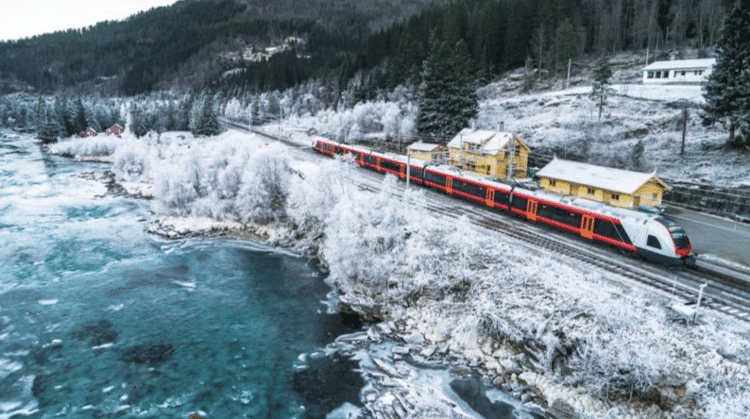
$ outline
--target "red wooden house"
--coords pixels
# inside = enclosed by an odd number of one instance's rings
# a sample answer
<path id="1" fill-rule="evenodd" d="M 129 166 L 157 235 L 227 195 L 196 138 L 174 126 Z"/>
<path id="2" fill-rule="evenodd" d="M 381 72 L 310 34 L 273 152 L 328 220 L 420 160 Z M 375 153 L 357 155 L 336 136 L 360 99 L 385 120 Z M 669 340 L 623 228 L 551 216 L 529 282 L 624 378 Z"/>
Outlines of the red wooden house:
<path id="1" fill-rule="evenodd" d="M 94 129 L 89 127 L 87 130 L 79 134 L 79 135 L 81 138 L 85 138 L 97 135 L 97 133 Z"/>
<path id="2" fill-rule="evenodd" d="M 122 127 L 118 124 L 114 124 L 113 126 L 106 130 L 106 134 L 109 135 L 121 135 L 123 131 L 123 127 Z"/>

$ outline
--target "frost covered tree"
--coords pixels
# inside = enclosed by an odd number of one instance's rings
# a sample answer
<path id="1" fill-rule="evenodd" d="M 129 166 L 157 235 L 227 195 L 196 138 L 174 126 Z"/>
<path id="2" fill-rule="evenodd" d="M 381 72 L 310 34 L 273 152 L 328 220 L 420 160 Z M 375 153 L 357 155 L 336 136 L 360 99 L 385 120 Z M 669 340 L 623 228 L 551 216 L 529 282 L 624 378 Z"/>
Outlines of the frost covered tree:
<path id="1" fill-rule="evenodd" d="M 73 134 L 80 133 L 87 129 L 87 122 L 85 116 L 85 110 L 82 99 L 78 97 L 68 102 L 68 112 L 69 124 L 72 128 L 72 133 L 69 130 L 69 134 Z"/>
<path id="2" fill-rule="evenodd" d="M 704 125 L 711 125 L 718 121 L 728 126 L 729 130 L 728 146 L 735 147 L 750 146 L 750 38 L 747 33 L 750 26 L 750 0 L 738 0 L 733 8 L 726 17 L 720 39 L 717 45 L 716 63 L 703 89 L 705 102 L 701 117 Z M 742 135 L 735 135 L 738 128 Z"/>
<path id="3" fill-rule="evenodd" d="M 416 124 L 418 132 L 422 135 L 448 139 L 467 126 L 469 121 L 478 115 L 478 98 L 473 77 L 472 62 L 466 43 L 462 40 L 452 45 L 433 37 L 431 50 L 424 62 L 421 76 L 422 82 L 419 88 L 417 99 L 419 107 Z"/>
<path id="4" fill-rule="evenodd" d="M 612 72 L 609 62 L 609 57 L 603 56 L 597 60 L 594 70 L 594 79 L 590 98 L 598 103 L 599 112 L 597 117 L 601 119 L 603 108 L 606 103 L 608 96 L 614 93 L 613 89 L 610 89 Z"/>
<path id="5" fill-rule="evenodd" d="M 639 140 L 634 147 L 631 156 L 630 160 L 629 169 L 634 171 L 641 172 L 646 172 L 650 170 L 650 168 L 646 160 L 645 155 L 645 148 L 642 140 Z"/>
<path id="6" fill-rule="evenodd" d="M 218 118 L 214 108 L 214 99 L 209 95 L 204 100 L 200 116 L 199 121 L 194 132 L 195 135 L 211 136 L 216 135 L 220 132 Z"/>
<path id="7" fill-rule="evenodd" d="M 133 104 L 131 110 L 130 125 L 130 130 L 137 138 L 141 138 L 147 134 L 149 130 L 145 113 L 143 111 L 137 104 Z"/>
<path id="8" fill-rule="evenodd" d="M 60 130 L 52 111 L 48 105 L 40 97 L 40 101 L 38 105 L 37 128 L 37 138 L 41 140 L 44 143 L 50 143 L 56 141 L 60 134 Z"/>

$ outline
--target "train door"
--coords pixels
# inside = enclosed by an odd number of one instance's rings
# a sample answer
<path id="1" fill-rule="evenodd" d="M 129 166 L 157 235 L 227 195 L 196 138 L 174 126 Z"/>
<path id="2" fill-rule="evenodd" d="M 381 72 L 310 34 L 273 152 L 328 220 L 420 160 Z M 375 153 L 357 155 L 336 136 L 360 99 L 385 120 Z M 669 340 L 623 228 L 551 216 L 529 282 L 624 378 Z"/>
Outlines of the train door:
<path id="1" fill-rule="evenodd" d="M 593 239 L 594 217 L 587 215 L 582 215 L 580 231 L 582 237 L 590 239 Z"/>
<path id="2" fill-rule="evenodd" d="M 486 205 L 490 207 L 494 207 L 494 196 L 495 190 L 490 188 L 487 188 L 486 193 Z"/>
<path id="3" fill-rule="evenodd" d="M 381 164 L 381 159 L 380 157 L 376 157 L 376 169 L 379 173 L 380 172 L 382 171 Z"/>
<path id="4" fill-rule="evenodd" d="M 400 164 L 400 175 L 398 176 L 402 179 L 405 179 L 406 177 L 406 165 L 404 164 Z"/>
<path id="5" fill-rule="evenodd" d="M 526 212 L 527 218 L 535 222 L 537 218 L 537 214 L 538 202 L 533 200 L 529 200 L 527 201 L 527 205 Z"/>
<path id="6" fill-rule="evenodd" d="M 446 177 L 446 191 L 448 194 L 452 194 L 452 189 L 453 191 L 452 184 L 452 178 L 448 177 Z"/>

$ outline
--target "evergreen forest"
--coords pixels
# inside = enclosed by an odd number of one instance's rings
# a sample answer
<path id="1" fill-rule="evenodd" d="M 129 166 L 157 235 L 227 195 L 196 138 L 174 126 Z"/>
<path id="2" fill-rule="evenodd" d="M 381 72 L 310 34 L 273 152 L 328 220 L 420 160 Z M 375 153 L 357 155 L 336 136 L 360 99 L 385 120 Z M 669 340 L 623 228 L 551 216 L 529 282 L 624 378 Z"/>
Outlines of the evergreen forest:
<path id="1" fill-rule="evenodd" d="M 185 90 L 218 87 L 242 88 L 258 92 L 286 89 L 311 78 L 329 79 L 341 88 L 360 71 L 366 71 L 377 88 L 389 88 L 418 78 L 422 61 L 426 58 L 432 33 L 451 45 L 461 38 L 466 43 L 474 70 L 484 80 L 530 61 L 538 71 L 558 72 L 570 58 L 587 53 L 614 53 L 625 50 L 650 48 L 656 50 L 689 46 L 702 50 L 715 44 L 730 0 L 616 0 L 425 0 L 417 2 L 398 0 L 375 0 L 364 2 L 349 2 L 338 0 L 275 1 L 265 0 L 182 0 L 171 6 L 139 13 L 125 20 L 103 22 L 90 27 L 0 43 L 0 93 L 23 90 L 46 94 L 64 91 L 117 95 L 132 95 L 167 89 Z M 257 62 L 243 59 L 241 51 L 279 45 L 287 36 L 305 40 L 300 45 Z"/>
<path id="2" fill-rule="evenodd" d="M 698 51 L 699 57 L 713 56 L 727 15 L 735 0 L 372 0 L 364 2 L 341 0 L 274 1 L 270 0 L 182 0 L 169 7 L 154 8 L 121 21 L 106 21 L 90 27 L 0 43 L 0 94 L 11 94 L 0 100 L 0 124 L 20 128 L 38 127 L 48 141 L 82 131 L 81 126 L 104 128 L 115 121 L 130 124 L 135 134 L 181 128 L 204 134 L 216 131 L 214 117 L 221 115 L 254 125 L 290 116 L 314 115 L 323 110 L 346 110 L 360 103 L 382 100 L 398 101 L 401 120 L 414 119 L 419 135 L 445 140 L 477 115 L 476 89 L 510 70 L 525 67 L 538 80 L 562 78 L 569 63 L 581 57 L 606 57 L 625 51 L 651 51 L 652 57 L 687 48 Z M 597 97 L 602 110 L 607 92 L 605 79 Z M 744 130 L 746 120 L 733 117 L 734 124 Z M 109 100 L 113 110 L 102 109 Z M 729 114 L 718 112 L 716 121 Z"/>

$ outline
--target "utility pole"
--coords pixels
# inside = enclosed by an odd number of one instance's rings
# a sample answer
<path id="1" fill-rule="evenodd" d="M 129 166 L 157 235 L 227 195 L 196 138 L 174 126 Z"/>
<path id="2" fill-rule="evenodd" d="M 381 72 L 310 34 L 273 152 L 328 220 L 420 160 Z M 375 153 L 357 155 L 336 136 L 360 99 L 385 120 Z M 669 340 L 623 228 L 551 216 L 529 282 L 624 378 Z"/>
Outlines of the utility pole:
<path id="1" fill-rule="evenodd" d="M 515 140 L 511 134 L 511 138 L 509 142 L 510 151 L 509 152 L 509 158 L 507 168 L 507 173 L 506 177 L 509 181 L 513 179 L 514 169 L 515 145 Z"/>
<path id="2" fill-rule="evenodd" d="M 410 183 L 410 160 L 411 154 L 407 149 L 407 158 L 406 177 L 406 191 L 408 192 L 409 187 Z"/>
<path id="3" fill-rule="evenodd" d="M 685 145 L 686 134 L 688 115 L 689 117 L 689 112 L 687 108 L 687 103 L 683 103 L 682 112 L 682 138 L 680 155 L 684 155 Z"/>
<path id="4" fill-rule="evenodd" d="M 572 60 L 570 57 L 569 59 L 567 73 L 567 78 L 565 91 L 566 90 L 569 88 L 570 77 L 570 73 L 571 69 Z"/>
<path id="5" fill-rule="evenodd" d="M 706 283 L 705 283 L 699 286 L 699 292 L 695 311 L 693 319 L 693 324 L 697 320 L 698 312 L 700 308 L 704 290 L 708 284 Z"/>

